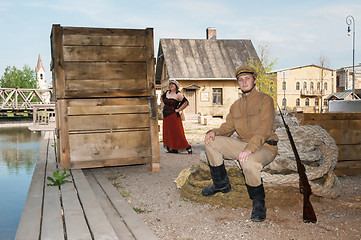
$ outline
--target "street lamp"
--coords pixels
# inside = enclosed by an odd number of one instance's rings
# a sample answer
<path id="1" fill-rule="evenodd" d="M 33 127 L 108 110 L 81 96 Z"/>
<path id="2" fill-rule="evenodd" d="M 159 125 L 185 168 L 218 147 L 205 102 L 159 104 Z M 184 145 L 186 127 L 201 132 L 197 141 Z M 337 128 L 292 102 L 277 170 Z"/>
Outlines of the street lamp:
<path id="1" fill-rule="evenodd" d="M 352 15 L 348 15 L 346 18 L 346 23 L 348 26 L 348 36 L 352 35 L 351 34 L 351 23 L 353 26 L 353 66 L 352 83 L 352 98 L 354 98 L 355 90 L 355 21 L 353 16 Z"/>

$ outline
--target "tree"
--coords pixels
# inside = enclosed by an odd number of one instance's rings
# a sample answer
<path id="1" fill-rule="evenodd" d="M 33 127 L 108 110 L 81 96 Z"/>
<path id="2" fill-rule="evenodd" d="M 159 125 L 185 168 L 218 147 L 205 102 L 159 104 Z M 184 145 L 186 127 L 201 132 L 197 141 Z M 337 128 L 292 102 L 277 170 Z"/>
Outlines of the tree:
<path id="1" fill-rule="evenodd" d="M 322 113 L 323 111 L 323 107 L 324 105 L 322 101 L 323 101 L 323 96 L 325 92 L 324 85 L 324 80 L 327 74 L 326 70 L 325 72 L 324 69 L 325 67 L 326 69 L 328 65 L 328 61 L 326 57 L 322 55 L 321 55 L 319 59 L 319 63 L 321 68 L 320 76 L 321 82 L 321 88 L 319 106 L 319 112 Z"/>
<path id="2" fill-rule="evenodd" d="M 3 75 L 0 80 L 0 87 L 5 88 L 15 88 L 13 87 L 22 88 L 34 89 L 38 87 L 37 86 L 36 74 L 35 70 L 30 68 L 29 66 L 25 65 L 22 70 L 18 69 L 14 66 L 13 67 L 7 66 Z"/>
<path id="3" fill-rule="evenodd" d="M 277 59 L 270 59 L 270 54 L 268 49 L 268 45 L 261 42 L 258 46 L 258 51 L 259 61 L 258 59 L 254 59 L 252 58 L 248 60 L 248 65 L 256 70 L 258 76 L 257 79 L 257 84 L 256 88 L 260 91 L 265 93 L 271 96 L 274 100 L 275 104 L 277 103 L 277 77 L 271 76 L 273 75 L 268 74 L 273 68 L 277 63 Z"/>

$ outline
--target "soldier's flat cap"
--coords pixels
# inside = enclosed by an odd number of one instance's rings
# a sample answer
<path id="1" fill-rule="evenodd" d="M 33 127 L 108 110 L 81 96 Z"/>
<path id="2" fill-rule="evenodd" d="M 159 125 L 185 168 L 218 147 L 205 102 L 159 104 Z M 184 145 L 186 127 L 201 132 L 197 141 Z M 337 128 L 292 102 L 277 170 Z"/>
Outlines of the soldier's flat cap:
<path id="1" fill-rule="evenodd" d="M 242 66 L 238 68 L 237 69 L 235 72 L 236 79 L 238 79 L 239 76 L 245 74 L 250 74 L 254 76 L 255 77 L 257 77 L 257 73 L 255 69 L 251 67 L 247 66 Z"/>

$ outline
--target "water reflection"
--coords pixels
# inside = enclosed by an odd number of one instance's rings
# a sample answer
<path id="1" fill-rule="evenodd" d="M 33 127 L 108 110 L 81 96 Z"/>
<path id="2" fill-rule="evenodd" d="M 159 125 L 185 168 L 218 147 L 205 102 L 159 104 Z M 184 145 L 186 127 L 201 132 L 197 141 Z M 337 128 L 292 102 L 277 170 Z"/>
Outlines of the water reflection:
<path id="1" fill-rule="evenodd" d="M 30 183 L 33 171 L 35 166 L 42 137 L 40 132 L 33 133 L 25 127 L 17 127 L 15 128 L 0 128 L 0 214 L 0 239 L 14 239 L 27 193 Z"/>

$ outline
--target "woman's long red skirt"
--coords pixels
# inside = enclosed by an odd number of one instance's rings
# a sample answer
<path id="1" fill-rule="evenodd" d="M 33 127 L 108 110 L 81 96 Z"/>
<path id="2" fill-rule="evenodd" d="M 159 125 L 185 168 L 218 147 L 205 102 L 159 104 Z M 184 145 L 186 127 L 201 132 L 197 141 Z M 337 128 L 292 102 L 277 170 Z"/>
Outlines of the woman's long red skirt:
<path id="1" fill-rule="evenodd" d="M 165 145 L 172 149 L 177 150 L 185 149 L 189 147 L 190 146 L 188 142 L 185 137 L 182 121 L 180 116 L 179 118 L 176 113 L 173 114 L 163 118 L 163 141 Z"/>

